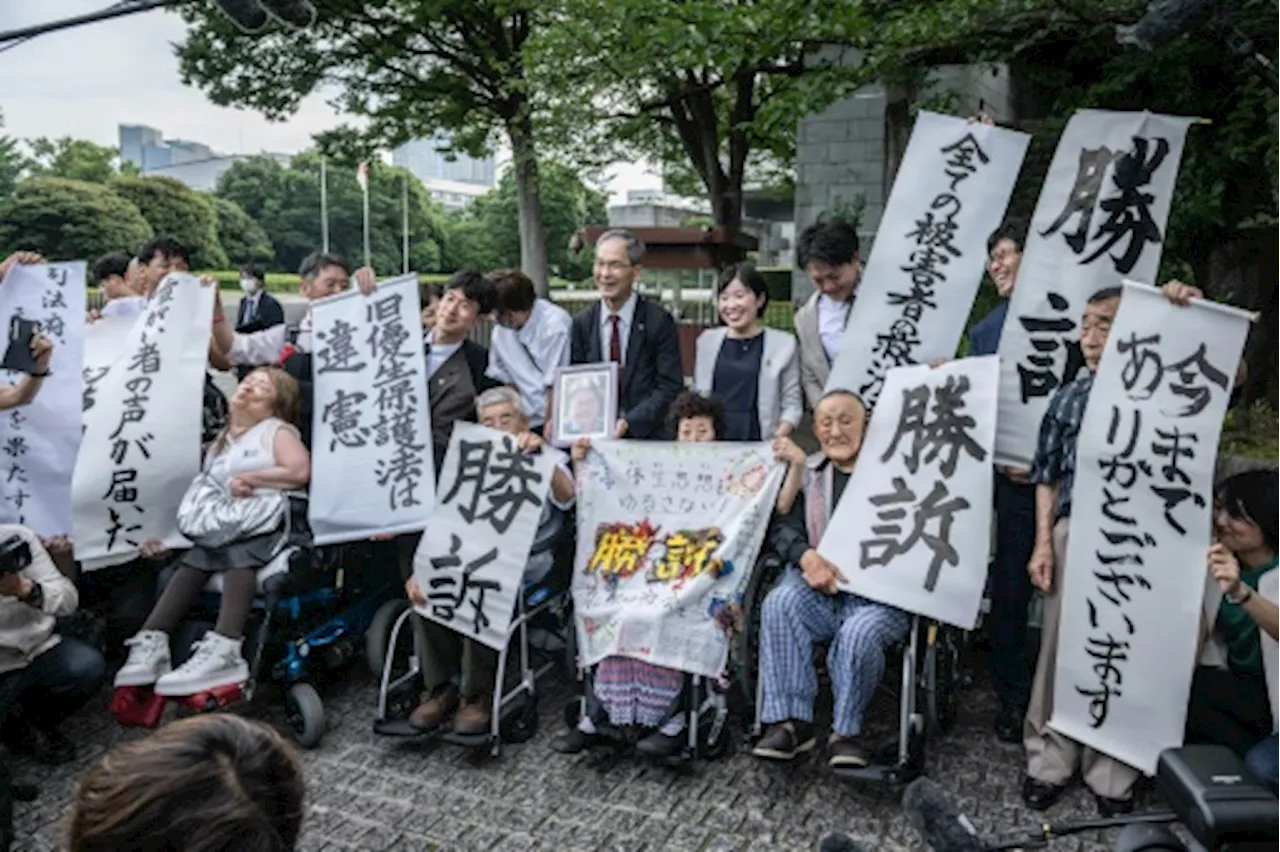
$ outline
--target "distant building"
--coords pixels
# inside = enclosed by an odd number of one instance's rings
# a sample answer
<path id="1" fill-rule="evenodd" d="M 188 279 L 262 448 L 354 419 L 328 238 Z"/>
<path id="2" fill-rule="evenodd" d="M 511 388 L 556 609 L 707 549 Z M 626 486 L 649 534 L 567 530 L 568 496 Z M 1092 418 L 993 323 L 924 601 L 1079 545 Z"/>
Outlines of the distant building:
<path id="1" fill-rule="evenodd" d="M 448 149 L 448 138 L 438 134 L 432 137 L 414 140 L 395 148 L 392 153 L 393 165 L 406 168 L 420 180 L 436 201 L 449 211 L 461 210 L 477 197 L 491 190 L 495 186 L 496 168 L 493 157 L 477 159 L 461 153 L 449 155 L 438 149 Z"/>
<path id="2" fill-rule="evenodd" d="M 165 176 L 177 179 L 194 190 L 209 191 L 215 189 L 219 178 L 236 163 L 252 158 L 247 155 L 220 155 L 204 143 L 178 139 L 165 140 L 159 129 L 146 126 L 121 124 L 117 127 L 121 160 L 136 166 L 143 176 Z M 287 166 L 290 160 L 288 155 L 266 152 L 255 156 L 267 156 Z"/>
<path id="3" fill-rule="evenodd" d="M 762 267 L 788 266 L 794 262 L 794 206 L 790 198 L 777 198 L 748 189 L 744 194 L 742 231 L 756 237 L 759 245 L 755 261 Z M 708 203 L 673 196 L 660 189 L 645 188 L 627 191 L 625 204 L 609 206 L 608 211 L 608 225 L 615 227 L 682 227 L 692 220 L 696 225 L 710 219 Z"/>

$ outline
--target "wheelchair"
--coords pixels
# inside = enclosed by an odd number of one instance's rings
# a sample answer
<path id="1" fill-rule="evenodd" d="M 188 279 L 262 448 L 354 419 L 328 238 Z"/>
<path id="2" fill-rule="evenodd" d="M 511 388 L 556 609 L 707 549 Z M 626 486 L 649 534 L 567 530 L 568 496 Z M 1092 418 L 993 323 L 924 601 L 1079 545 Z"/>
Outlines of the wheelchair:
<path id="1" fill-rule="evenodd" d="M 317 548 L 309 543 L 309 534 L 301 534 L 257 573 L 257 591 L 245 633 L 244 653 L 249 665 L 249 679 L 242 685 L 228 685 L 180 699 L 180 712 L 202 712 L 253 706 L 264 691 L 282 694 L 286 719 L 297 743 L 304 748 L 318 747 L 326 730 L 325 708 L 317 688 L 359 655 L 362 637 L 371 626 L 380 607 L 400 591 L 389 566 L 386 577 L 378 577 L 376 547 L 364 542 Z M 184 661 L 195 641 L 213 626 L 220 600 L 221 576 L 213 575 L 172 639 L 175 667 Z M 155 727 L 163 713 L 165 701 L 148 687 L 121 687 L 113 697 L 111 709 L 122 724 Z M 290 516 L 295 530 L 305 530 L 306 497 L 290 494 Z M 172 573 L 172 567 L 160 578 L 162 587 Z"/>
<path id="2" fill-rule="evenodd" d="M 573 522 L 570 516 L 554 537 L 533 544 L 529 558 L 549 551 L 552 555 L 552 568 L 540 582 L 525 585 L 517 599 L 516 611 L 508 629 L 507 642 L 499 652 L 492 702 L 493 710 L 489 733 L 477 736 L 457 734 L 446 727 L 424 733 L 411 725 L 408 717 L 417 704 L 423 681 L 412 618 L 421 617 L 402 596 L 381 604 L 366 635 L 365 652 L 370 669 L 379 679 L 378 708 L 373 727 L 375 733 L 397 739 L 438 740 L 470 749 L 487 749 L 492 757 L 500 756 L 503 744 L 525 742 L 533 737 L 539 725 L 539 683 L 558 668 L 568 672 L 577 653 L 569 586 L 574 554 Z"/>
<path id="3" fill-rule="evenodd" d="M 909 783 L 924 772 L 927 738 L 951 731 L 957 718 L 961 692 L 966 684 L 967 634 L 959 629 L 915 614 L 905 640 L 888 653 L 886 672 L 896 663 L 901 671 L 899 682 L 881 685 L 897 699 L 898 711 L 895 736 L 875 746 L 868 766 L 834 770 L 834 774 L 843 780 L 894 785 Z M 752 697 L 751 739 L 758 739 L 764 731 L 758 712 L 763 702 L 763 689 L 758 675 L 761 620 L 765 599 L 787 567 L 772 553 L 763 558 L 744 595 L 744 628 L 734 646 L 734 662 L 737 678 Z M 815 664 L 820 672 L 825 666 L 825 655 L 815 650 Z"/>

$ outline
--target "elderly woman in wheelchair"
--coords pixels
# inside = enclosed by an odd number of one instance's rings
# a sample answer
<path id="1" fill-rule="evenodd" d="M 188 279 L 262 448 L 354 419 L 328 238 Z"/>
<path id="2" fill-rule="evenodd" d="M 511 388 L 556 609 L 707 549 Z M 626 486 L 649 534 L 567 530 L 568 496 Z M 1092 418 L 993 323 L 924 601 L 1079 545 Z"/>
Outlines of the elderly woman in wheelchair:
<path id="1" fill-rule="evenodd" d="M 762 701 L 758 716 L 768 727 L 752 752 L 759 758 L 788 761 L 816 747 L 812 711 L 819 687 L 813 661 L 813 644 L 830 641 L 827 666 L 834 694 L 833 730 L 828 745 L 828 764 L 835 769 L 864 767 L 870 759 L 859 741 L 864 713 L 885 671 L 885 651 L 905 637 L 911 624 L 908 613 L 839 590 L 840 571 L 817 553 L 816 547 L 848 481 L 861 446 L 867 414 L 862 400 L 848 391 L 833 391 L 824 396 L 814 411 L 814 429 L 823 451 L 810 459 L 786 437 L 775 440 L 775 453 L 791 465 L 778 502 L 779 519 L 771 531 L 775 551 L 791 566 L 765 600 L 760 628 L 759 667 Z"/>
<path id="2" fill-rule="evenodd" d="M 181 557 L 180 565 L 140 631 L 126 642 L 130 655 L 115 679 L 116 687 L 153 686 L 157 696 L 183 697 L 247 681 L 250 673 L 242 652 L 243 637 L 256 590 L 256 574 L 289 544 L 289 507 L 286 492 L 304 488 L 310 480 L 310 458 L 295 426 L 299 407 L 298 383 L 281 369 L 263 367 L 248 373 L 231 398 L 228 425 L 207 448 L 201 472 L 188 490 L 178 511 L 178 527 L 195 545 Z M 174 670 L 171 665 L 170 632 L 177 628 L 198 594 L 215 574 L 222 574 L 222 593 L 216 627 L 197 642 L 186 662 Z M 159 555 L 159 544 L 149 541 L 143 545 L 147 555 Z"/>
<path id="3" fill-rule="evenodd" d="M 421 664 L 426 696 L 409 717 L 410 727 L 422 734 L 434 732 L 449 723 L 453 734 L 464 737 L 479 737 L 488 733 L 492 722 L 494 685 L 498 659 L 497 652 L 438 623 L 417 617 L 414 623 L 423 645 Z M 560 456 L 551 481 L 549 498 L 544 507 L 535 538 L 534 551 L 526 565 L 523 578 L 525 585 L 540 583 L 552 568 L 553 552 L 536 544 L 558 536 L 564 525 L 564 514 L 573 508 L 576 486 L 566 458 L 557 450 L 545 448 Z M 499 387 L 483 392 L 475 403 L 481 425 L 517 436 L 518 447 L 527 454 L 545 451 L 543 439 L 530 430 L 518 392 L 509 387 Z M 405 583 L 406 595 L 417 607 L 427 606 L 427 600 L 412 575 Z"/>

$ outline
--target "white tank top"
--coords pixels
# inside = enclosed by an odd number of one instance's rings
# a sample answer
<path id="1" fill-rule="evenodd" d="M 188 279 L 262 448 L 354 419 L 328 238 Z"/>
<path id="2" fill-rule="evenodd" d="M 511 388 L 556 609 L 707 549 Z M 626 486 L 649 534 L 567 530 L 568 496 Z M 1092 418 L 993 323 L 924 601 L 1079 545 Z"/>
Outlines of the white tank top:
<path id="1" fill-rule="evenodd" d="M 278 430 L 283 427 L 298 435 L 297 430 L 278 418 L 267 418 L 251 428 L 238 438 L 228 444 L 217 454 L 207 460 L 207 469 L 211 477 L 225 487 L 229 487 L 230 480 L 238 474 L 266 469 L 276 465 L 274 454 L 274 439 Z"/>

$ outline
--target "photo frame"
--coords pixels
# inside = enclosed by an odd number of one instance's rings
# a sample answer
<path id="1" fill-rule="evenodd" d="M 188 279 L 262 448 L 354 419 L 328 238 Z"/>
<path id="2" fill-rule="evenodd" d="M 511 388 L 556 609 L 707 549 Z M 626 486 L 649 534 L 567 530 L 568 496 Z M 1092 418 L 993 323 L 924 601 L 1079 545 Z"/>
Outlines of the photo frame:
<path id="1" fill-rule="evenodd" d="M 612 362 L 563 366 L 557 369 L 552 386 L 551 433 L 553 446 L 568 448 L 578 439 L 605 440 L 612 439 L 618 415 L 619 382 L 618 365 Z"/>

